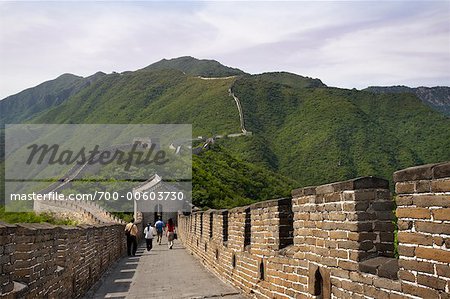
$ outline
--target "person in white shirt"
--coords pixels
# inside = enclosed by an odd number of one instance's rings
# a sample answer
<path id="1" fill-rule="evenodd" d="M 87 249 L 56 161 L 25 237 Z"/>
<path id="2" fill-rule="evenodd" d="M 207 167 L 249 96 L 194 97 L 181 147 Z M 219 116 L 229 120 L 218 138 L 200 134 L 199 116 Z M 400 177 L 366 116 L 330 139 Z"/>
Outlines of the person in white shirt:
<path id="1" fill-rule="evenodd" d="M 144 230 L 144 236 L 146 241 L 147 251 L 150 251 L 152 248 L 152 243 L 153 239 L 154 229 L 151 225 L 151 223 L 148 223 Z"/>

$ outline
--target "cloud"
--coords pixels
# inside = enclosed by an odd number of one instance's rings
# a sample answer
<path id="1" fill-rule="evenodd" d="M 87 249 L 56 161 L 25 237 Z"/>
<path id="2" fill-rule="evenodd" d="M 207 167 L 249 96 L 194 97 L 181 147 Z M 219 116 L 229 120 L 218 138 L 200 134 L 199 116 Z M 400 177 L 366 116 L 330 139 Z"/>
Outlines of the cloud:
<path id="1" fill-rule="evenodd" d="M 320 78 L 327 84 L 343 87 L 364 87 L 368 85 L 408 84 L 413 85 L 450 85 L 450 79 L 447 74 L 450 66 L 450 2 L 299 2 L 277 2 L 127 2 L 1 3 L 0 11 L 0 98 L 68 72 L 86 76 L 101 70 L 106 72 L 138 69 L 160 59 L 187 55 L 218 60 L 223 63 L 255 73 L 264 71 L 283 70 Z"/>
<path id="2" fill-rule="evenodd" d="M 429 6 L 422 3 L 387 3 L 378 4 L 372 3 L 363 7 L 354 5 L 352 1 L 351 6 L 335 3 L 324 10 L 310 12 L 309 17 L 304 15 L 301 22 L 302 26 L 293 26 L 297 31 L 275 41 L 238 49 L 229 54 L 245 68 L 257 72 L 276 70 L 286 70 L 301 74 L 320 78 L 328 84 L 341 87 L 354 88 L 361 88 L 371 85 L 384 85 L 405 84 L 413 86 L 424 85 L 450 85 L 448 72 L 450 60 L 450 33 L 448 20 L 450 16 L 447 3 L 435 3 Z"/>

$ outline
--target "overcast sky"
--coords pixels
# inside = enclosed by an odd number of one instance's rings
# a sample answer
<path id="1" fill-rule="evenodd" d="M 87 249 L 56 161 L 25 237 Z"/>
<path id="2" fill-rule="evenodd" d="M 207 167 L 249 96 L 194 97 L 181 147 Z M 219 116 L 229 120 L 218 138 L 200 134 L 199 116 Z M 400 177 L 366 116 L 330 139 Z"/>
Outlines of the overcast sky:
<path id="1" fill-rule="evenodd" d="M 450 1 L 440 2 L 421 1 L 333 2 L 221 2 L 67 2 L 63 3 L 47 2 L 20 3 L 0 2 L 0 99 L 65 73 L 87 76 L 97 71 L 112 72 L 138 69 L 164 58 L 172 58 L 186 55 L 217 60 L 222 63 L 252 73 L 283 70 L 321 79 L 327 85 L 348 88 L 362 88 L 372 85 L 394 85 L 425 86 L 450 85 Z"/>

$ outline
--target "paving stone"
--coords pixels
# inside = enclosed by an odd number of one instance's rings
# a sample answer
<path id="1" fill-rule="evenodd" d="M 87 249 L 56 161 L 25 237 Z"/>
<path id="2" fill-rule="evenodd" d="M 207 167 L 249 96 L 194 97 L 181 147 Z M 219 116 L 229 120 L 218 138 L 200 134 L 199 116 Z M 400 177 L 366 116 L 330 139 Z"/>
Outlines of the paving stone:
<path id="1" fill-rule="evenodd" d="M 211 298 L 223 296 L 227 298 L 243 298 L 235 288 L 223 282 L 207 270 L 201 265 L 199 261 L 189 254 L 179 242 L 176 242 L 172 250 L 168 250 L 167 243 L 163 242 L 161 246 L 154 242 L 153 249 L 148 253 L 144 246 L 139 246 L 137 255 L 134 259 L 129 257 L 122 258 L 108 274 L 102 278 L 101 283 L 97 285 L 87 294 L 85 298 L 110 298 L 114 297 L 127 298 Z M 137 262 L 132 265 L 128 265 L 129 261 Z"/>

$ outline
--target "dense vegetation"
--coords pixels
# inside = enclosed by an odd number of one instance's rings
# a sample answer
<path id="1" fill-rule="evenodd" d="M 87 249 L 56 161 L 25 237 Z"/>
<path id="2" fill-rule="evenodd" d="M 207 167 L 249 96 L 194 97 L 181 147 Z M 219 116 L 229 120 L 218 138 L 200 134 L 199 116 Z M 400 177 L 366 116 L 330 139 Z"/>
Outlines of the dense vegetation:
<path id="1" fill-rule="evenodd" d="M 35 87 L 27 89 L 17 94 L 8 97 L 0 101 L 0 124 L 19 123 L 25 121 L 39 113 L 62 103 L 70 97 L 104 76 L 104 73 L 99 72 L 87 78 L 80 77 L 70 74 L 64 74 L 55 79 L 43 83 Z"/>
<path id="2" fill-rule="evenodd" d="M 257 140 L 248 145 L 242 142 L 230 144 L 235 152 L 242 153 L 247 151 L 259 153 L 260 160 L 275 170 L 294 179 L 302 186 L 319 184 L 347 179 L 358 176 L 373 175 L 391 179 L 393 171 L 414 165 L 450 160 L 450 119 L 424 105 L 418 98 L 411 94 L 387 94 L 379 95 L 373 93 L 324 87 L 309 87 L 303 78 L 303 87 L 267 80 L 259 76 L 246 76 L 239 79 L 234 83 L 233 90 L 239 97 L 243 107 L 247 130 L 254 132 Z M 242 157 L 251 161 L 252 156 Z"/>
<path id="3" fill-rule="evenodd" d="M 263 167 L 235 158 L 231 153 L 221 146 L 214 145 L 210 150 L 202 152 L 198 155 L 193 156 L 193 204 L 200 207 L 221 208 L 228 208 L 245 205 L 254 202 L 269 199 L 290 196 L 290 191 L 296 184 L 293 180 L 270 171 Z"/>
<path id="4" fill-rule="evenodd" d="M 149 66 L 143 69 L 146 70 L 161 70 L 165 69 L 178 70 L 185 74 L 197 76 L 208 77 L 224 77 L 244 74 L 244 72 L 236 68 L 227 67 L 214 60 L 207 60 L 205 59 L 199 60 L 192 57 L 186 56 L 168 60 L 164 59 Z"/>
<path id="5" fill-rule="evenodd" d="M 66 225 L 74 225 L 77 223 L 69 219 L 63 220 L 55 218 L 52 214 L 46 213 L 37 214 L 33 212 L 6 212 L 4 206 L 0 206 L 0 221 L 8 223 L 40 223 L 44 222 L 53 224 Z"/>
<path id="6" fill-rule="evenodd" d="M 234 79 L 220 80 L 204 80 L 194 77 L 185 75 L 179 70 L 160 70 L 150 71 L 142 70 L 123 74 L 112 74 L 84 89 L 62 104 L 39 115 L 32 120 L 35 123 L 109 123 L 113 124 L 160 123 L 193 124 L 193 136 L 222 134 L 239 131 L 239 118 L 234 101 L 228 94 L 228 89 Z"/>
<path id="7" fill-rule="evenodd" d="M 32 89 L 14 96 L 13 100 L 24 107 L 2 106 L 2 123 L 27 121 L 37 123 L 192 123 L 194 137 L 221 135 L 239 132 L 239 118 L 235 102 L 228 92 L 230 87 L 241 102 L 247 130 L 252 131 L 252 136 L 219 139 L 212 149 L 193 157 L 193 201 L 198 206 L 215 208 L 230 207 L 260 200 L 288 195 L 291 188 L 326 183 L 367 175 L 373 175 L 391 179 L 393 171 L 415 165 L 450 160 L 450 118 L 423 104 L 413 93 L 379 93 L 326 87 L 320 80 L 287 73 L 267 73 L 259 75 L 249 75 L 239 70 L 222 66 L 217 62 L 184 57 L 173 60 L 164 60 L 138 71 L 98 75 L 80 88 L 71 88 L 74 84 L 80 87 L 80 77 L 66 77 L 52 89 L 37 92 Z M 204 80 L 196 76 L 215 77 L 236 75 L 235 78 Z M 47 106 L 42 104 L 46 98 L 50 99 Z"/>
<path id="8" fill-rule="evenodd" d="M 371 86 L 363 90 L 374 93 L 383 94 L 393 94 L 404 93 L 415 94 L 425 104 L 429 106 L 435 110 L 441 112 L 446 115 L 450 117 L 450 87 L 445 86 L 427 87 L 422 87 L 412 88 L 405 86 L 391 86 L 385 87 L 375 86 Z"/>

